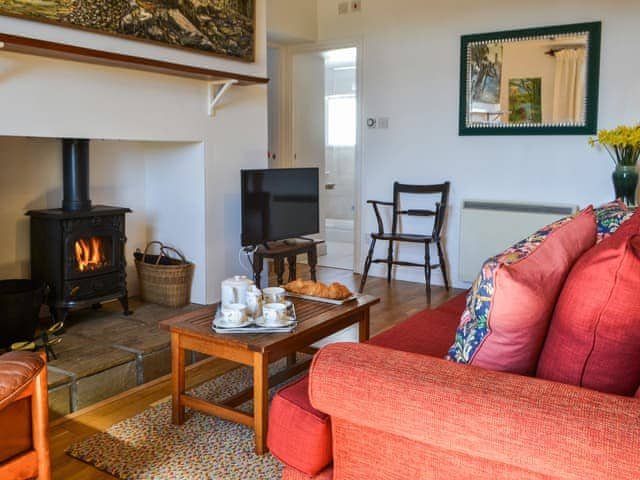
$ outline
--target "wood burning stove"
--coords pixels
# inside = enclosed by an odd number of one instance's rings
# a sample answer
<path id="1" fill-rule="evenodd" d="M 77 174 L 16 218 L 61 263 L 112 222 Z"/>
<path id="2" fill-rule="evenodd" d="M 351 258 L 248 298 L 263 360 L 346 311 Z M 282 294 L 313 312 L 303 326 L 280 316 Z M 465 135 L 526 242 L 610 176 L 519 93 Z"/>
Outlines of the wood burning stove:
<path id="1" fill-rule="evenodd" d="M 105 300 L 119 299 L 125 314 L 129 314 L 124 251 L 125 239 L 125 214 L 132 211 L 126 207 L 92 206 L 89 197 L 89 140 L 63 139 L 63 160 L 64 194 L 63 207 L 59 209 L 33 210 L 26 213 L 31 217 L 31 279 L 45 281 L 51 289 L 48 301 L 52 316 L 58 321 L 64 321 L 69 310 L 73 308 L 98 305 Z"/>

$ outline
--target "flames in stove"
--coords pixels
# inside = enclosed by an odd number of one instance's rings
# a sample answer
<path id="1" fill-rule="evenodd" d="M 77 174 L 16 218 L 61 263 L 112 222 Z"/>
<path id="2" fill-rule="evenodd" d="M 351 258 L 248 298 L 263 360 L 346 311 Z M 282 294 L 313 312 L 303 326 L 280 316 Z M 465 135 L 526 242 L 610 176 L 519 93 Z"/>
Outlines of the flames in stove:
<path id="1" fill-rule="evenodd" d="M 75 243 L 75 253 L 78 272 L 90 272 L 95 271 L 107 266 L 107 262 L 104 250 L 104 241 L 100 237 L 80 238 Z"/>

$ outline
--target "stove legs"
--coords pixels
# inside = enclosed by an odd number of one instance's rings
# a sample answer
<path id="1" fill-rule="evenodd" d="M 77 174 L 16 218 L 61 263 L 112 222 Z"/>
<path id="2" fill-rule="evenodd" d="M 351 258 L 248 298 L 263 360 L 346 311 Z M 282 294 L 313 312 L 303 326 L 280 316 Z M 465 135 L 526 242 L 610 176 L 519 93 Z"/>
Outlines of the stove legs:
<path id="1" fill-rule="evenodd" d="M 65 323 L 69 314 L 70 308 L 62 307 L 56 307 L 50 305 L 49 308 L 52 319 L 51 324 L 59 322 Z M 118 299 L 123 309 L 123 314 L 126 316 L 132 315 L 133 311 L 129 309 L 128 297 L 126 294 Z M 93 310 L 98 310 L 102 308 L 102 304 L 100 303 L 90 304 L 90 308 Z"/>
<path id="2" fill-rule="evenodd" d="M 51 316 L 53 319 L 52 325 L 54 323 L 62 322 L 63 324 L 65 324 L 69 309 L 62 307 L 53 307 L 49 306 Z"/>
<path id="3" fill-rule="evenodd" d="M 129 309 L 128 297 L 126 294 L 118 299 L 122 306 L 124 315 L 127 316 L 131 315 L 134 312 Z"/>

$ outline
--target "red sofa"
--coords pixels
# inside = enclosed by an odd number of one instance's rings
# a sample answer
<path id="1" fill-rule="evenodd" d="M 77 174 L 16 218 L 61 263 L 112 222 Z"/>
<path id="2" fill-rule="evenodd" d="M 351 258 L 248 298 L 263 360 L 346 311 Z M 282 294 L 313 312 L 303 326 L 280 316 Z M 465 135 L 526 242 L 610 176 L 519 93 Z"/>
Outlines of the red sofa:
<path id="1" fill-rule="evenodd" d="M 371 339 L 368 344 L 335 344 L 325 347 L 315 357 L 308 377 L 278 392 L 272 403 L 268 443 L 272 453 L 285 464 L 282 480 L 315 479 L 383 479 L 387 480 L 459 478 L 524 479 L 640 479 L 640 399 L 601 393 L 592 390 L 524 376 L 496 372 L 442 360 L 452 342 L 466 296 L 460 295 L 437 309 L 423 311 Z"/>

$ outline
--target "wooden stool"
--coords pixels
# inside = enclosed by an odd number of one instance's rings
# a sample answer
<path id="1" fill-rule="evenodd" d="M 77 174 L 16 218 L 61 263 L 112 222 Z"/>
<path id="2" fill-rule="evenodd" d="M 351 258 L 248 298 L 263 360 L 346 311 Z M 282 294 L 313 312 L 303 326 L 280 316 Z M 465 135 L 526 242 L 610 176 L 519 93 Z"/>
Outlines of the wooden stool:
<path id="1" fill-rule="evenodd" d="M 306 253 L 312 280 L 316 282 L 317 245 L 325 242 L 324 240 L 296 240 L 292 241 L 284 241 L 271 243 L 268 248 L 263 245 L 259 246 L 254 253 L 253 260 L 253 266 L 254 280 L 257 287 L 260 288 L 260 281 L 261 273 L 263 269 L 264 259 L 273 259 L 278 285 L 283 285 L 284 268 L 286 259 L 289 268 L 288 281 L 292 281 L 296 279 L 296 261 L 297 255 Z"/>

